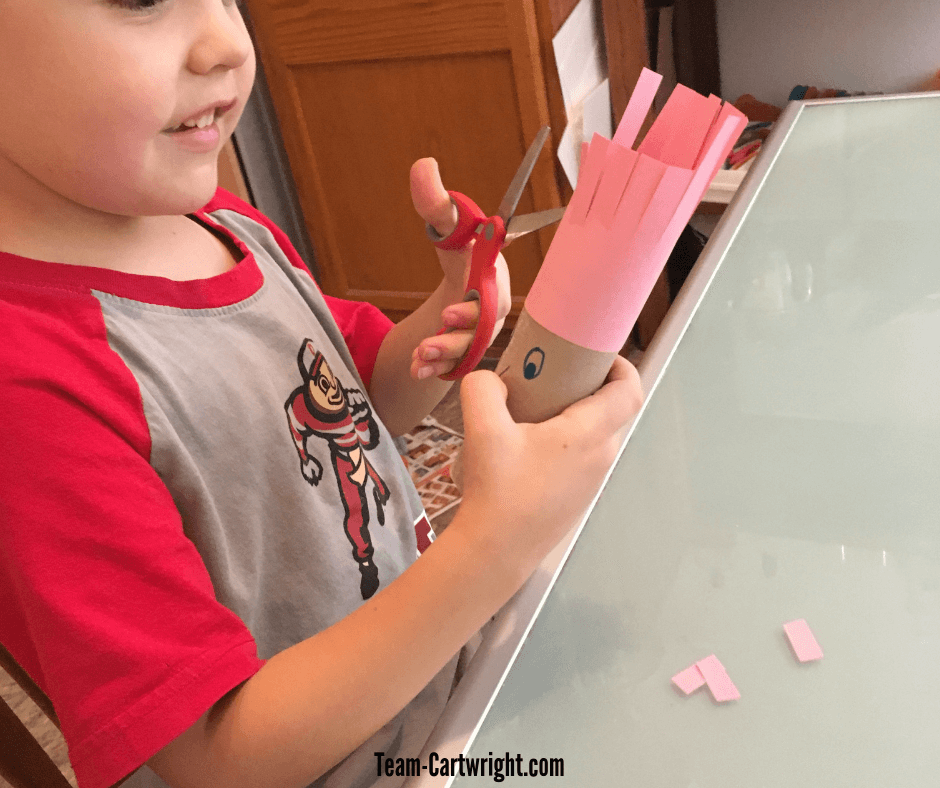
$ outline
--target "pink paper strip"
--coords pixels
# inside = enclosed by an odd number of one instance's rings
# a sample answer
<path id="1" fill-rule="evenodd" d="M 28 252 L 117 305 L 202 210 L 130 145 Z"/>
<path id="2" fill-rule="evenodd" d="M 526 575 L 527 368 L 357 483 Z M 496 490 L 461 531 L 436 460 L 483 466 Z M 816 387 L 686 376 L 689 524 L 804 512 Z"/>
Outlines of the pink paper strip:
<path id="1" fill-rule="evenodd" d="M 690 694 L 705 684 L 705 679 L 697 665 L 694 664 L 672 677 L 672 682 L 687 695 Z"/>
<path id="2" fill-rule="evenodd" d="M 672 218 L 653 254 L 653 260 L 659 260 L 664 265 L 682 230 L 688 223 L 696 207 L 700 202 L 711 181 L 746 124 L 747 120 L 739 111 L 735 110 L 724 121 L 721 129 L 716 135 L 707 154 L 704 156 Z"/>
<path id="3" fill-rule="evenodd" d="M 598 227 L 575 223 L 566 211 L 560 223 L 540 269 L 526 297 L 525 307 L 536 323 L 570 342 L 583 347 L 603 352 L 603 343 L 595 341 L 603 324 L 608 322 L 599 311 L 597 301 L 605 276 L 609 276 L 609 265 L 598 248 L 603 239 L 599 239 Z"/>
<path id="4" fill-rule="evenodd" d="M 721 108 L 710 129 L 700 152 L 695 162 L 696 170 L 700 165 L 702 160 L 711 148 L 715 138 L 722 128 L 724 123 L 728 117 L 744 116 L 732 104 L 724 104 Z M 724 160 L 722 158 L 709 180 L 709 185 L 718 169 L 722 165 Z M 745 117 L 742 127 L 748 123 Z M 732 143 L 732 147 L 737 140 L 737 136 Z"/>
<path id="5" fill-rule="evenodd" d="M 723 702 L 740 699 L 740 694 L 728 675 L 721 663 L 715 655 L 711 655 L 695 664 L 701 672 L 716 702 Z"/>
<path id="6" fill-rule="evenodd" d="M 608 148 L 605 166 L 592 204 L 587 214 L 603 225 L 605 229 L 610 229 L 616 212 L 626 190 L 638 157 L 636 152 L 612 142 Z"/>
<path id="7" fill-rule="evenodd" d="M 662 79 L 661 75 L 644 67 L 612 140 L 615 143 L 625 148 L 632 148 L 641 127 L 648 113 Z"/>
<path id="8" fill-rule="evenodd" d="M 712 96 L 706 98 L 679 85 L 637 154 L 624 144 L 642 123 L 661 77 L 647 69 L 640 79 L 614 143 L 596 134 L 582 156 L 577 186 L 526 300 L 526 308 L 537 323 L 576 345 L 602 352 L 617 352 L 625 342 L 678 237 L 746 122 L 743 114 Z M 648 154 L 646 150 L 667 157 L 668 162 Z M 686 167 L 675 166 L 676 161 L 687 163 Z"/>
<path id="9" fill-rule="evenodd" d="M 712 130 L 721 127 L 718 125 L 719 117 L 721 116 L 725 106 L 721 99 L 713 95 L 709 95 L 708 100 L 711 106 L 711 120 L 704 136 L 698 153 L 690 166 L 696 168 L 705 154 L 712 140 Z M 734 107 L 729 104 L 728 106 Z"/>
<path id="10" fill-rule="evenodd" d="M 804 618 L 784 624 L 784 629 L 796 656 L 800 662 L 804 662 L 821 659 L 824 654 Z"/>
<path id="11" fill-rule="evenodd" d="M 586 156 L 583 156 L 580 164 L 578 182 L 564 215 L 569 221 L 575 224 L 583 224 L 594 196 L 604 165 L 607 151 L 610 141 L 595 132 Z"/>
<path id="12" fill-rule="evenodd" d="M 642 154 L 637 154 L 637 160 L 616 214 L 616 234 L 620 243 L 628 242 L 635 232 L 648 208 L 662 180 L 667 168 L 662 162 Z"/>
<path id="13" fill-rule="evenodd" d="M 664 266 L 670 250 L 659 251 L 662 238 L 686 192 L 694 171 L 673 167 L 667 167 L 637 226 L 631 218 L 631 227 L 624 226 L 623 231 L 629 230 L 633 237 L 623 234 L 619 221 L 612 234 L 617 245 L 622 251 L 611 262 L 611 270 L 607 273 L 608 288 L 604 297 L 610 302 L 605 328 L 609 331 L 609 336 L 596 338 L 610 348 L 625 341 L 644 306 Z"/>
<path id="14" fill-rule="evenodd" d="M 655 187 L 667 208 L 660 207 L 656 196 L 644 206 L 643 217 L 636 225 L 636 213 L 643 200 L 635 201 L 629 182 L 619 210 L 626 212 L 623 218 L 616 216 L 610 232 L 605 232 L 600 224 L 590 221 L 580 225 L 571 209 L 580 190 L 579 185 L 526 299 L 526 309 L 538 324 L 576 345 L 602 352 L 617 352 L 625 342 L 672 248 L 710 182 L 708 176 L 740 133 L 737 117 L 728 117 L 698 171 L 669 168 L 640 154 L 630 182 L 657 168 L 664 173 Z M 690 178 L 687 189 L 677 195 L 681 180 Z M 629 237 L 630 228 L 636 228 L 636 237 Z M 578 299 L 571 298 L 573 290 L 577 292 Z"/>
<path id="15" fill-rule="evenodd" d="M 684 198 L 695 174 L 693 170 L 675 167 L 664 167 L 661 163 L 662 173 L 654 193 L 647 201 L 647 205 L 638 223 L 631 228 L 632 244 L 632 251 L 638 254 L 628 257 L 628 264 L 635 269 L 642 259 L 642 253 L 649 253 L 653 251 L 672 220 L 678 207 Z M 617 232 L 622 238 L 619 221 L 619 216 Z"/>
<path id="16" fill-rule="evenodd" d="M 638 149 L 642 153 L 658 159 L 665 164 L 692 169 L 707 135 L 720 109 L 720 102 L 716 103 L 681 84 L 676 86 L 671 95 Z"/>

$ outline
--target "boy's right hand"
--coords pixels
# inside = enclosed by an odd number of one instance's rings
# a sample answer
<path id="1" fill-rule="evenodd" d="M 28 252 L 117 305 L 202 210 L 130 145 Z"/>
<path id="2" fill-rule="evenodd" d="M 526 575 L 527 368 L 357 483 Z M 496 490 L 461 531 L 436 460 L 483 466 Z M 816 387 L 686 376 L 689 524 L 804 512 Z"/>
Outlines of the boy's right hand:
<path id="1" fill-rule="evenodd" d="M 510 571 L 521 571 L 526 578 L 549 551 L 583 517 L 624 443 L 628 426 L 641 407 L 644 397 L 636 368 L 618 355 L 604 385 L 594 394 L 571 405 L 557 416 L 539 424 L 515 423 L 506 407 L 507 389 L 502 380 L 491 371 L 476 371 L 465 377 L 460 390 L 464 422 L 465 441 L 463 449 L 463 508 L 469 516 L 462 522 L 474 531 L 475 541 Z"/>

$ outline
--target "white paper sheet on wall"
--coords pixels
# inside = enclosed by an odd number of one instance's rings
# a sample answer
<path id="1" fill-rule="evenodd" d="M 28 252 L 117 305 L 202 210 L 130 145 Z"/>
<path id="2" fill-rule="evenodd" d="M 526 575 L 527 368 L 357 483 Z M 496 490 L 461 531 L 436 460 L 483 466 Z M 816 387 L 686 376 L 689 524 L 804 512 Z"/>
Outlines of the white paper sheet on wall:
<path id="1" fill-rule="evenodd" d="M 580 0 L 553 39 L 553 47 L 568 121 L 557 154 L 572 187 L 576 184 L 582 141 L 590 140 L 595 132 L 610 138 L 612 134 L 611 102 L 605 62 L 603 33 L 599 20 L 597 0 Z"/>
<path id="2" fill-rule="evenodd" d="M 580 0 L 553 39 L 553 48 L 560 79 L 562 93 L 566 108 L 576 105 L 605 77 L 601 55 L 602 36 L 597 13 L 596 0 Z"/>
<path id="3" fill-rule="evenodd" d="M 612 139 L 614 132 L 613 128 L 609 79 L 605 78 L 599 85 L 586 96 L 582 103 L 583 111 L 583 129 L 585 133 L 584 140 L 588 141 L 596 131 L 607 138 Z"/>
<path id="4" fill-rule="evenodd" d="M 567 125 L 560 142 L 558 153 L 559 159 L 572 187 L 575 185 L 580 166 L 581 141 L 589 141 L 595 131 L 609 139 L 613 137 L 609 80 L 605 79 L 569 112 Z"/>

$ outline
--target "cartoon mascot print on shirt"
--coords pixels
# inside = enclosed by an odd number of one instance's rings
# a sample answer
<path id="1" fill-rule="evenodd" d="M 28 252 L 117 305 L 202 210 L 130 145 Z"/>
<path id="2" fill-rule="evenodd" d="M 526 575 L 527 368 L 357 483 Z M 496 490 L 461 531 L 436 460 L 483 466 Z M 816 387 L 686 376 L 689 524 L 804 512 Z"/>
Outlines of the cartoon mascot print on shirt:
<path id="1" fill-rule="evenodd" d="M 379 587 L 378 569 L 372 558 L 374 550 L 369 531 L 370 515 L 369 488 L 379 524 L 384 526 L 385 518 L 383 507 L 389 497 L 388 487 L 369 462 L 366 452 L 376 447 L 379 441 L 379 432 L 370 407 L 361 391 L 344 387 L 336 378 L 322 354 L 316 350 L 311 340 L 305 339 L 297 358 L 304 384 L 292 392 L 285 405 L 290 429 L 301 463 L 301 474 L 310 485 L 317 486 L 322 478 L 323 466 L 313 455 L 315 439 L 322 439 L 326 442 L 345 512 L 343 527 L 353 548 L 352 553 L 361 574 L 360 589 L 363 600 L 369 599 Z"/>

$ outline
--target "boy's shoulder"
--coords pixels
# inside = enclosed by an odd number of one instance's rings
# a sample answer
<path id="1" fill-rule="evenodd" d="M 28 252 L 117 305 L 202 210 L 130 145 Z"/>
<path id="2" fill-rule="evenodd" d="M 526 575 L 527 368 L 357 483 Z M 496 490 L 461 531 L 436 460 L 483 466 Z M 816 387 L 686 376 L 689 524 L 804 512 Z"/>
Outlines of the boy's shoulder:
<path id="1" fill-rule="evenodd" d="M 67 286 L 50 287 L 34 282 L 0 278 L 0 323 L 3 327 L 5 336 L 0 346 L 0 369 L 8 373 L 15 369 L 22 370 L 41 364 L 51 355 L 57 358 L 76 336 L 86 337 L 93 332 L 92 300 L 81 289 Z"/>

